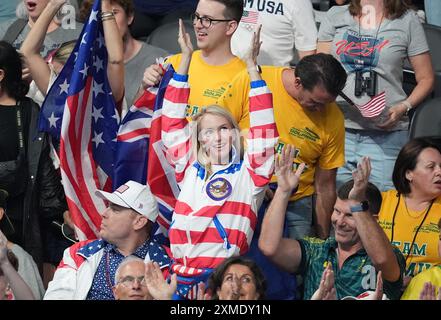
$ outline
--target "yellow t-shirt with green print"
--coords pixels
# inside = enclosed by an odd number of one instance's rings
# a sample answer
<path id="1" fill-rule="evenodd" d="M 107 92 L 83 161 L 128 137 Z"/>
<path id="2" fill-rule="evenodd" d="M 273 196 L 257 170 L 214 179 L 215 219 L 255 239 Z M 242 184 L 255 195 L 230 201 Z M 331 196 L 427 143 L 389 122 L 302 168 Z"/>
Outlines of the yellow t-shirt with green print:
<path id="1" fill-rule="evenodd" d="M 191 116 L 199 112 L 201 107 L 212 105 L 221 97 L 226 90 L 228 85 L 235 76 L 241 71 L 246 69 L 246 63 L 237 57 L 233 58 L 227 63 L 223 65 L 211 65 L 206 63 L 202 58 L 200 49 L 193 53 L 188 73 L 189 75 L 189 83 L 191 90 L 188 103 L 187 112 L 187 116 Z M 171 63 L 176 71 L 178 69 L 181 59 L 181 54 L 177 54 L 167 58 L 166 63 Z"/>
<path id="2" fill-rule="evenodd" d="M 392 243 L 398 247 L 407 259 L 406 264 L 406 276 L 414 276 L 434 265 L 441 263 L 441 259 L 438 253 L 439 233 L 438 222 L 441 217 L 441 197 L 437 197 L 424 220 L 427 211 L 415 212 L 405 207 L 404 196 L 397 197 L 397 190 L 390 190 L 382 193 L 382 205 L 380 210 L 378 219 L 379 223 Z M 416 232 L 421 223 L 422 223 L 414 242 L 412 251 L 410 247 Z M 391 239 L 392 235 L 392 229 L 394 232 L 393 239 Z M 396 207 L 395 219 L 393 218 L 395 211 Z M 400 200 L 398 207 L 397 206 L 398 200 Z"/>
<path id="3" fill-rule="evenodd" d="M 338 168 L 344 164 L 344 145 L 345 131 L 343 114 L 335 103 L 328 104 L 323 111 L 313 112 L 305 110 L 295 99 L 291 97 L 285 89 L 282 80 L 282 73 L 287 67 L 262 66 L 262 78 L 267 84 L 273 95 L 273 104 L 276 124 L 279 135 L 279 143 L 276 151 L 280 153 L 284 144 L 291 144 L 297 148 L 295 163 L 305 163 L 307 167 L 301 177 L 298 190 L 289 200 L 297 200 L 314 193 L 314 178 L 316 166 L 326 170 Z M 248 94 L 250 87 L 248 72 L 245 70 L 238 74 L 228 87 L 228 89 L 217 103 L 227 108 L 238 121 L 241 129 L 249 129 L 249 116 L 248 107 L 249 103 Z M 271 182 L 276 182 L 275 174 Z"/>

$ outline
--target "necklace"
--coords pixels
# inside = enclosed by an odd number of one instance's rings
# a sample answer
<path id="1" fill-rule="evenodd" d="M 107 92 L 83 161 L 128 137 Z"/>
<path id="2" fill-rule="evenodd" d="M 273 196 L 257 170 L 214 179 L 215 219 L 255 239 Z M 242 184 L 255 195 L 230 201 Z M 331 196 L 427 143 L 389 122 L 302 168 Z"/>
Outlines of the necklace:
<path id="1" fill-rule="evenodd" d="M 414 244 L 416 240 L 416 238 L 420 230 L 430 211 L 435 200 L 436 199 L 432 200 L 429 206 L 425 212 L 424 217 L 416 230 L 412 241 L 409 250 L 405 259 L 406 263 L 413 249 Z M 397 193 L 398 200 L 393 214 L 392 223 L 391 238 L 390 242 L 393 243 L 394 235 L 395 219 L 400 202 L 401 198 L 401 194 Z"/>

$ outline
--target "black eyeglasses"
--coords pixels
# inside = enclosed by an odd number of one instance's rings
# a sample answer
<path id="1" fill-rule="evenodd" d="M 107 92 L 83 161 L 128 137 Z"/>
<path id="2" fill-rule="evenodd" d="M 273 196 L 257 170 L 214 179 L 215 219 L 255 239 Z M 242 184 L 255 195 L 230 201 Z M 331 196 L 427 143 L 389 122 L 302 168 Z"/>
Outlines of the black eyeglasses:
<path id="1" fill-rule="evenodd" d="M 207 17 L 202 17 L 197 14 L 198 13 L 193 13 L 191 16 L 191 20 L 193 21 L 193 25 L 195 25 L 197 20 L 199 20 L 202 26 L 206 28 L 210 28 L 213 22 L 226 22 L 233 21 L 233 19 L 214 19 Z"/>

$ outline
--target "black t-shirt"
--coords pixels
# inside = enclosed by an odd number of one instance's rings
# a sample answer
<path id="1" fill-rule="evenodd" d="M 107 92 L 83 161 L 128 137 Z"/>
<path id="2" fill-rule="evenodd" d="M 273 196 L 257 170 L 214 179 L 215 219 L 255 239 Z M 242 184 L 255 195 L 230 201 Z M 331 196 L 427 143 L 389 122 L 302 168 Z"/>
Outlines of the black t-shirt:
<path id="1" fill-rule="evenodd" d="M 0 105 L 0 160 L 1 162 L 13 160 L 17 159 L 19 149 L 18 142 L 17 125 L 16 114 L 17 106 L 6 106 Z"/>
<path id="2" fill-rule="evenodd" d="M 15 160 L 17 159 L 19 151 L 17 120 L 17 106 L 8 106 L 0 105 L 0 162 Z M 15 197 L 8 197 L 8 215 L 11 220 L 21 220 L 23 213 L 23 205 L 24 193 Z M 24 103 L 21 112 L 25 150 L 27 146 L 30 121 L 30 106 L 28 103 Z M 15 236 L 20 237 L 20 225 L 13 225 L 18 231 Z M 10 238 L 13 235 L 9 235 Z"/>

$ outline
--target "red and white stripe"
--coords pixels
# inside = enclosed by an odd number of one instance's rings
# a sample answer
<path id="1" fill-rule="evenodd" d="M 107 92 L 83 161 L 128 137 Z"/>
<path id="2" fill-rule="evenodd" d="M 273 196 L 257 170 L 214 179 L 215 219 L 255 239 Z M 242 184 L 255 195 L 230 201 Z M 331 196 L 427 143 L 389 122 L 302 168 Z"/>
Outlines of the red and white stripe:
<path id="1" fill-rule="evenodd" d="M 274 168 L 274 148 L 278 139 L 278 134 L 274 120 L 272 104 L 272 95 L 265 85 L 250 90 L 250 129 L 247 139 L 248 148 L 244 156 L 244 163 L 234 172 L 217 173 L 214 178 L 221 177 L 229 181 L 232 187 L 232 194 L 226 199 L 215 201 L 206 194 L 206 186 L 209 181 L 199 178 L 197 166 L 195 168 L 190 141 L 191 135 L 189 123 L 186 119 L 185 114 L 189 92 L 188 83 L 172 79 L 168 86 L 163 105 L 162 135 L 165 146 L 175 167 L 177 179 L 181 186 L 181 192 L 175 206 L 172 225 L 169 230 L 169 235 L 172 254 L 177 266 L 175 271 L 180 275 L 189 276 L 200 273 L 205 268 L 216 268 L 222 261 L 231 256 L 244 254 L 248 251 L 257 222 L 257 212 L 264 195 L 264 188 L 271 178 Z M 231 248 L 227 250 L 213 220 L 215 215 L 226 232 Z"/>
<path id="2" fill-rule="evenodd" d="M 378 95 L 374 97 L 367 103 L 361 106 L 357 106 L 361 113 L 363 117 L 369 118 L 379 116 L 386 106 L 386 101 L 385 90 Z"/>
<path id="3" fill-rule="evenodd" d="M 244 10 L 244 12 L 242 16 L 241 21 L 243 23 L 256 24 L 258 20 L 259 14 L 259 13 L 254 11 Z"/>
<path id="4" fill-rule="evenodd" d="M 100 212 L 103 212 L 106 207 L 104 201 L 95 195 L 95 190 L 104 188 L 110 189 L 109 180 L 102 170 L 98 173 L 95 162 L 92 155 L 91 127 L 92 115 L 92 89 L 91 91 L 92 78 L 89 77 L 83 91 L 76 95 L 68 97 L 65 105 L 61 131 L 60 154 L 60 165 L 63 184 L 68 204 L 76 229 L 79 240 L 93 239 L 98 237 L 101 221 Z M 105 181 L 100 185 L 100 180 Z"/>
<path id="5" fill-rule="evenodd" d="M 169 84 L 164 97 L 162 117 L 162 140 L 167 150 L 167 155 L 169 163 L 174 167 L 176 179 L 179 185 L 182 182 L 187 168 L 193 159 L 191 147 L 191 133 L 190 124 L 186 118 L 186 111 L 187 103 L 190 93 L 188 82 L 175 81 L 173 78 Z"/>

